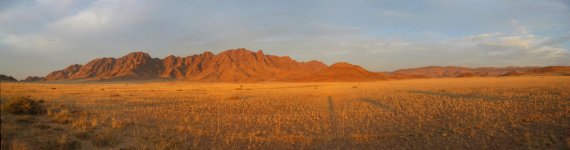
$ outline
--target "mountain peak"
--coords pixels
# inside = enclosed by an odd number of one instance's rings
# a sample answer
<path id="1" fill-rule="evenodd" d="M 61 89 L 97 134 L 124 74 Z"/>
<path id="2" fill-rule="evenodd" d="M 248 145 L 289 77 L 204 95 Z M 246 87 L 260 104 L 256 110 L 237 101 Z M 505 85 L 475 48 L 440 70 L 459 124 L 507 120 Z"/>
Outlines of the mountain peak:
<path id="1" fill-rule="evenodd" d="M 264 55 L 263 51 L 262 50 L 258 50 L 256 53 L 256 55 Z"/>
<path id="2" fill-rule="evenodd" d="M 207 57 L 212 56 L 216 54 L 213 54 L 213 53 L 209 51 L 206 51 L 201 54 L 201 55 L 205 56 L 209 56 Z"/>
<path id="3" fill-rule="evenodd" d="M 323 70 L 318 72 L 314 78 L 309 79 L 312 81 L 365 81 L 380 80 L 384 80 L 388 78 L 383 74 L 379 73 L 374 73 L 364 69 L 362 67 L 345 62 L 338 62 Z"/>
<path id="4" fill-rule="evenodd" d="M 246 49 L 244 48 L 236 48 L 238 49 L 234 49 L 226 50 L 224 51 L 219 53 L 218 55 L 229 54 L 252 54 L 255 52 Z"/>
<path id="5" fill-rule="evenodd" d="M 140 52 L 132 52 L 122 57 L 122 58 L 137 59 L 149 59 L 151 58 L 149 54 L 147 53 L 142 52 L 138 51 Z"/>
<path id="6" fill-rule="evenodd" d="M 352 67 L 356 67 L 358 66 L 345 62 L 337 62 L 330 66 L 332 68 L 347 68 Z"/>

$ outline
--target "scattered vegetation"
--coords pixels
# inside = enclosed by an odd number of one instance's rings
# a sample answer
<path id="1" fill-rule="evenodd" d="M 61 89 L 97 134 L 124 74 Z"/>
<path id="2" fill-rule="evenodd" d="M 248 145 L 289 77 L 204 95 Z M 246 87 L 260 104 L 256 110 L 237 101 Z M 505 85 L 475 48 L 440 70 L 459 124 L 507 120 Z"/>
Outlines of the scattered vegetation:
<path id="1" fill-rule="evenodd" d="M 14 97 L 6 99 L 6 104 L 2 104 L 2 109 L 10 113 L 17 114 L 26 114 L 35 115 L 44 114 L 46 110 L 44 106 L 42 105 L 43 101 L 44 100 L 35 100 L 31 99 L 28 97 L 23 97 L 19 96 L 21 97 Z"/>
<path id="2" fill-rule="evenodd" d="M 65 134 L 58 138 L 56 145 L 55 145 L 52 147 L 57 149 L 64 150 L 71 150 L 80 149 L 81 147 L 81 143 L 79 141 L 71 139 L 72 138 L 68 135 L 65 135 Z"/>
<path id="3" fill-rule="evenodd" d="M 253 90 L 250 88 L 244 88 L 244 85 L 240 85 L 240 87 L 235 89 L 236 90 Z"/>

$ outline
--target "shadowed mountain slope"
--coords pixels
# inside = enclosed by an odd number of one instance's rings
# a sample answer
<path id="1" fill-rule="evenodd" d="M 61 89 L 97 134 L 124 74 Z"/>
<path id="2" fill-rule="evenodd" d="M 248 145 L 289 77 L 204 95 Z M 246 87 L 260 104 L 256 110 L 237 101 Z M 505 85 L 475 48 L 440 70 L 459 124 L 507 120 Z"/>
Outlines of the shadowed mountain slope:
<path id="1" fill-rule="evenodd" d="M 13 82 L 17 82 L 18 80 L 11 76 L 6 75 L 2 74 L 0 74 L 0 81 Z"/>

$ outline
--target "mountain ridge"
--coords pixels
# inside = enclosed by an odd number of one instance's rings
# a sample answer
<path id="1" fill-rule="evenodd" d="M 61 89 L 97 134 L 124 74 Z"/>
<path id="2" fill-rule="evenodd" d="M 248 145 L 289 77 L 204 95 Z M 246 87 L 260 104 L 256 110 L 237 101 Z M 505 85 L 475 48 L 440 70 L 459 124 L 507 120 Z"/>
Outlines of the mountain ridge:
<path id="1" fill-rule="evenodd" d="M 216 82 L 252 82 L 275 81 L 295 82 L 296 81 L 360 81 L 383 80 L 388 78 L 379 74 L 368 71 L 359 66 L 346 63 L 336 64 L 329 66 L 319 61 L 314 60 L 305 62 L 299 62 L 287 56 L 265 55 L 262 50 L 255 52 L 243 48 L 227 50 L 216 54 L 207 51 L 201 54 L 196 54 L 184 57 L 169 55 L 162 59 L 156 58 L 152 58 L 149 54 L 142 52 L 133 52 L 118 58 L 107 57 L 94 59 L 83 65 L 77 64 L 71 65 L 63 69 L 52 72 L 45 76 L 44 81 L 87 80 L 132 80 L 165 79 L 195 81 Z M 350 73 L 346 72 L 357 71 Z"/>

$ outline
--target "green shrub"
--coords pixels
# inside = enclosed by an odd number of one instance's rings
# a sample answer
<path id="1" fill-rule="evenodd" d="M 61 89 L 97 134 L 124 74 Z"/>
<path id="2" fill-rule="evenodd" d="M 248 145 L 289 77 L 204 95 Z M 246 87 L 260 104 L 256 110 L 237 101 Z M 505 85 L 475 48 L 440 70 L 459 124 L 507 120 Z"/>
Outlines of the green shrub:
<path id="1" fill-rule="evenodd" d="M 17 114 L 33 114 L 31 115 L 45 114 L 46 111 L 43 105 L 42 106 L 43 100 L 33 100 L 27 97 L 16 97 L 7 99 L 5 100 L 7 101 L 3 104 L 2 109 L 10 113 Z"/>

